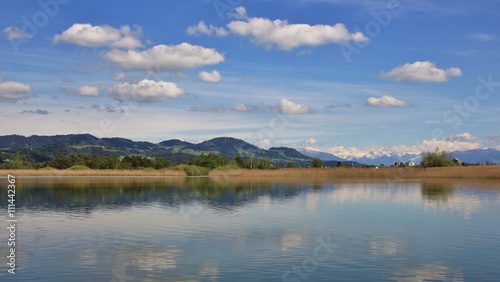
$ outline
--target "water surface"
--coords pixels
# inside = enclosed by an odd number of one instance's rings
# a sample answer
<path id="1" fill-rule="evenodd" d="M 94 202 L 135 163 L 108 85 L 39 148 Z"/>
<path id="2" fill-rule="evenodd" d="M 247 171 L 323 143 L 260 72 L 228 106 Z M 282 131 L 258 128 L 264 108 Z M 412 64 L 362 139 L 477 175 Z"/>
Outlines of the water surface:
<path id="1" fill-rule="evenodd" d="M 297 180 L 272 178 L 250 179 L 167 178 L 24 178 L 17 181 L 16 215 L 18 220 L 16 275 L 10 275 L 4 262 L 0 268 L 0 280 L 6 281 L 498 281 L 500 274 L 500 184 L 494 181 L 374 181 Z M 6 179 L 1 179 L 4 183 L 0 196 L 0 207 L 7 216 Z M 0 247 L 2 257 L 7 258 L 8 247 L 5 241 Z M 7 232 L 2 228 L 1 238 L 7 238 Z"/>

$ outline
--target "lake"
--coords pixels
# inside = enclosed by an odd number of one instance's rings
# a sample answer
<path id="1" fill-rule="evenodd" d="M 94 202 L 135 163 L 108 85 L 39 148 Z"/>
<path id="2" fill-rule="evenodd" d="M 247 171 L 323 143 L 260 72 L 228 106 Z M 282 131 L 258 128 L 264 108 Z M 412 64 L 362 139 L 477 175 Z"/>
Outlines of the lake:
<path id="1" fill-rule="evenodd" d="M 9 237 L 7 226 L 7 178 L 1 178 L 0 208 L 5 218 L 0 249 L 4 261 L 0 268 L 0 281 L 500 281 L 500 181 L 469 180 L 357 181 L 315 179 L 245 178 L 212 179 L 208 178 L 166 178 L 144 177 L 105 178 L 58 177 L 52 178 L 16 178 L 16 275 L 8 273 L 7 259 L 9 248 L 5 239 Z"/>

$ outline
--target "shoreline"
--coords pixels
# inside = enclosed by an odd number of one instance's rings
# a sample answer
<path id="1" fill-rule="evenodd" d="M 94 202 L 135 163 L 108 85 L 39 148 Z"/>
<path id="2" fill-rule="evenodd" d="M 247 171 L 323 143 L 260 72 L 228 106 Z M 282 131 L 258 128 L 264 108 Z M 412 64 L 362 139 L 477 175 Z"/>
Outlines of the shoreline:
<path id="1" fill-rule="evenodd" d="M 451 178 L 464 179 L 500 179 L 500 165 L 492 166 L 473 166 L 424 168 L 416 167 L 392 168 L 302 168 L 263 170 L 237 169 L 227 170 L 215 169 L 209 172 L 208 177 L 293 177 L 314 178 L 318 177 L 325 178 L 375 179 L 390 179 L 394 180 L 403 179 Z M 0 170 L 0 178 L 9 174 L 17 177 L 28 176 L 34 177 L 38 176 L 42 177 L 79 176 L 94 176 L 99 177 L 106 176 L 113 177 L 136 176 L 163 177 L 187 177 L 184 171 L 164 169 L 160 170 L 59 170 L 55 169 L 47 170 L 39 170 L 23 169 L 21 170 Z"/>

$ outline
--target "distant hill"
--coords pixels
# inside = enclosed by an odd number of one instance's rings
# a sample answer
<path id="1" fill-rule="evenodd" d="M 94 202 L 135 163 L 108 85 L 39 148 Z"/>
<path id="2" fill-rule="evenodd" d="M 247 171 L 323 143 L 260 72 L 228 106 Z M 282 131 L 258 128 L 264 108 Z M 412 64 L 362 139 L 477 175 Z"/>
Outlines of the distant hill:
<path id="1" fill-rule="evenodd" d="M 162 141 L 157 144 L 141 141 L 134 141 L 129 139 L 116 137 L 112 138 L 100 138 L 88 134 L 41 136 L 34 135 L 28 137 L 17 135 L 0 136 L 0 153 L 17 153 L 29 154 L 37 162 L 48 161 L 58 154 L 70 154 L 114 156 L 137 155 L 149 157 L 162 157 L 172 162 L 186 162 L 194 159 L 201 154 L 215 153 L 233 158 L 237 156 L 248 157 L 267 158 L 273 163 L 283 165 L 292 162 L 300 166 L 306 166 L 311 164 L 312 158 L 300 153 L 296 149 L 283 147 L 266 150 L 248 143 L 242 140 L 230 137 L 219 137 L 196 144 L 191 143 L 176 139 Z"/>
<path id="2" fill-rule="evenodd" d="M 454 157 L 468 163 L 484 163 L 488 161 L 493 163 L 500 164 L 500 151 L 490 148 L 488 149 L 479 149 L 464 151 L 455 151 L 451 153 Z"/>

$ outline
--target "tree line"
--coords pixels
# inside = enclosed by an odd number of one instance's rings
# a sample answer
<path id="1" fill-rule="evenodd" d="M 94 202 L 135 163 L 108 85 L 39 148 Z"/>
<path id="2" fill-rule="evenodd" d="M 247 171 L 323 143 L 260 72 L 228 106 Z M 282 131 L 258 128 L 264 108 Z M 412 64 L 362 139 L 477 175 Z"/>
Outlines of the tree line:
<path id="1" fill-rule="evenodd" d="M 149 157 L 137 155 L 133 155 L 121 157 L 115 156 L 86 155 L 74 154 L 59 154 L 51 160 L 43 162 L 37 163 L 28 155 L 15 154 L 12 159 L 3 159 L 0 165 L 0 169 L 38 169 L 47 167 L 51 167 L 57 169 L 66 169 L 78 166 L 87 167 L 91 169 L 143 169 L 148 168 L 157 169 L 172 168 L 178 165 L 184 164 L 197 166 L 209 169 L 214 169 L 220 167 L 230 166 L 234 168 L 263 169 L 270 169 L 275 167 L 269 159 L 253 157 L 246 158 L 238 156 L 232 159 L 226 156 L 213 153 L 206 154 L 202 153 L 193 160 L 185 162 L 171 162 L 162 157 Z"/>

